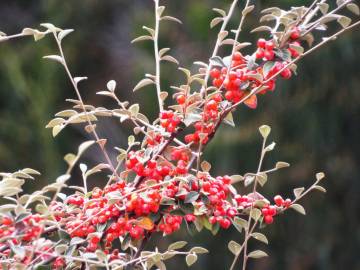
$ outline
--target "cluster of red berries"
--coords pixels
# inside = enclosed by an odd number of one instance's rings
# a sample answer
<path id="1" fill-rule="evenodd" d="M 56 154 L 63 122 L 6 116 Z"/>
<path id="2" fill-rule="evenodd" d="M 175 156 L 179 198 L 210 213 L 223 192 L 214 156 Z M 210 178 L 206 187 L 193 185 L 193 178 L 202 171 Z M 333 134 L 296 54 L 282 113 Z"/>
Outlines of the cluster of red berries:
<path id="1" fill-rule="evenodd" d="M 275 206 L 269 205 L 265 205 L 262 209 L 263 221 L 267 224 L 272 224 L 273 222 L 273 217 L 277 214 L 277 210 Z"/>
<path id="2" fill-rule="evenodd" d="M 166 235 L 172 234 L 174 232 L 180 229 L 180 228 L 183 218 L 182 216 L 172 215 L 168 214 L 170 215 L 167 215 L 162 218 L 162 222 L 159 224 L 158 229 L 158 230 L 163 232 Z"/>
<path id="3" fill-rule="evenodd" d="M 288 208 L 291 204 L 292 203 L 291 199 L 287 198 L 285 201 L 280 195 L 276 195 L 274 198 L 274 203 L 275 201 L 276 206 L 281 207 Z"/>
<path id="4" fill-rule="evenodd" d="M 148 132 L 148 136 L 146 137 L 146 141 L 148 146 L 155 146 L 161 143 L 163 139 L 163 137 L 160 132 L 159 134 L 157 131 L 157 133 L 153 132 L 149 131 L 151 132 Z"/>
<path id="5" fill-rule="evenodd" d="M 257 42 L 257 46 L 258 48 L 255 55 L 257 59 L 262 59 L 266 61 L 272 61 L 275 57 L 275 51 L 274 53 L 275 43 L 272 41 L 265 41 L 267 40 L 260 38 Z"/>
<path id="6" fill-rule="evenodd" d="M 43 225 L 40 223 L 44 220 L 43 219 L 40 215 L 36 214 L 31 214 L 26 217 L 21 221 L 22 225 L 19 227 L 21 231 L 21 241 L 29 242 L 33 240 L 38 238 L 41 234 L 43 230 Z M 0 238 L 4 237 L 9 236 L 16 230 L 15 225 L 15 221 L 11 218 L 7 216 L 3 216 L 1 221 L 0 234 Z M 20 240 L 16 239 L 14 240 L 17 242 Z"/>
<path id="7" fill-rule="evenodd" d="M 206 101 L 204 106 L 204 110 L 201 114 L 202 120 L 194 123 L 195 132 L 185 135 L 184 139 L 186 143 L 198 143 L 201 141 L 202 144 L 206 144 L 208 141 L 208 135 L 212 133 L 214 129 L 216 122 L 219 117 L 221 107 L 221 103 L 223 99 L 220 93 L 212 95 L 210 99 Z"/>
<path id="8" fill-rule="evenodd" d="M 146 179 L 158 181 L 163 180 L 167 176 L 171 176 L 182 175 L 187 173 L 187 164 L 189 160 L 189 156 L 186 154 L 182 154 L 178 156 L 174 153 L 179 153 L 180 150 L 174 149 L 171 154 L 173 160 L 177 161 L 176 166 L 169 162 L 163 162 L 161 163 L 154 160 L 150 160 L 143 163 L 140 161 L 142 157 L 143 153 L 131 151 L 128 155 L 128 158 L 126 162 L 126 168 L 135 172 L 138 176 L 145 177 Z"/>
<path id="9" fill-rule="evenodd" d="M 167 111 L 162 111 L 160 114 L 160 125 L 164 128 L 165 128 L 167 132 L 173 133 L 181 122 L 182 121 L 181 117 L 174 113 L 173 111 L 169 110 Z"/>
<path id="10" fill-rule="evenodd" d="M 257 42 L 257 50 L 255 53 L 255 58 L 262 60 L 262 63 L 254 69 L 249 69 L 247 60 L 240 52 L 236 52 L 233 56 L 231 64 L 231 70 L 229 70 L 225 67 L 221 68 L 214 68 L 210 71 L 210 75 L 213 79 L 213 86 L 219 89 L 225 89 L 224 98 L 230 102 L 237 103 L 249 94 L 251 90 L 263 84 L 253 75 L 258 74 L 262 75 L 266 81 L 265 88 L 259 93 L 264 94 L 275 89 L 275 79 L 267 80 L 280 71 L 280 76 L 285 79 L 289 79 L 293 72 L 288 68 L 284 68 L 291 59 L 282 59 L 277 52 L 281 52 L 273 40 L 267 40 L 260 38 Z M 298 51 L 292 47 L 300 47 L 301 45 L 298 40 L 301 35 L 299 28 L 295 27 L 291 30 L 289 42 L 286 45 L 291 58 L 295 58 L 299 56 Z M 256 95 L 252 95 L 244 101 L 244 104 L 251 108 L 257 108 L 257 99 Z M 272 68 L 264 74 L 263 66 L 267 62 L 271 62 Z"/>

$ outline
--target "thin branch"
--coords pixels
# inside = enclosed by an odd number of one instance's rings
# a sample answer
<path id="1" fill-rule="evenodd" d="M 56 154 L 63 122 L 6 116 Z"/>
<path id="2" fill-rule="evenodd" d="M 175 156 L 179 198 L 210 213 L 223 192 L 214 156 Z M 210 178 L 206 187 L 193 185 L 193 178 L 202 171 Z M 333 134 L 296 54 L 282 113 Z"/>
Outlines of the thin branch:
<path id="1" fill-rule="evenodd" d="M 54 32 L 54 36 L 60 53 L 62 58 L 63 63 L 62 63 L 65 70 L 72 84 L 78 98 L 81 104 L 81 107 L 85 115 L 87 121 L 89 125 L 92 125 L 92 123 L 88 115 L 87 116 L 87 111 L 84 105 L 84 103 L 81 95 L 76 82 L 75 83 L 74 78 L 71 73 L 66 62 L 66 61 L 61 44 L 55 33 Z M 105 145 L 102 146 L 98 143 L 100 142 L 100 138 L 97 133 L 95 129 L 91 129 L 94 136 L 105 158 L 113 173 L 119 178 L 119 177 L 116 172 L 113 164 L 106 150 Z"/>
<path id="2" fill-rule="evenodd" d="M 232 16 L 236 6 L 238 2 L 238 0 L 234 0 L 231 5 L 227 15 L 224 19 L 222 25 L 221 29 L 220 29 L 219 33 L 224 32 Z M 210 60 L 205 74 L 205 85 L 201 88 L 200 93 L 203 97 L 205 93 L 206 95 L 207 87 L 207 83 L 209 79 L 212 66 Z M 217 56 L 221 43 L 221 41 L 219 37 L 217 37 L 217 40 L 211 56 L 210 59 L 216 56 Z"/>
<path id="3" fill-rule="evenodd" d="M 159 53 L 158 42 L 159 30 L 160 18 L 158 10 L 159 6 L 159 0 L 154 0 L 155 6 L 155 21 L 154 46 L 155 62 L 156 66 L 156 70 L 155 79 L 157 95 L 159 106 L 160 113 L 162 110 L 163 112 L 163 102 L 161 98 L 161 93 L 160 74 L 160 61 L 161 61 Z"/>
<path id="4" fill-rule="evenodd" d="M 349 30 L 359 25 L 360 25 L 360 20 L 334 34 L 329 37 L 323 39 L 323 41 L 319 43 L 310 49 L 293 60 L 291 61 L 280 70 L 269 78 L 261 83 L 258 87 L 254 88 L 249 94 L 242 98 L 239 102 L 235 103 L 228 108 L 225 112 L 226 114 L 228 113 L 244 102 L 246 100 L 253 95 L 258 93 L 265 84 L 277 77 L 280 73 L 293 64 L 297 62 L 301 59 L 329 42 L 335 39 L 340 35 Z"/>
<path id="5" fill-rule="evenodd" d="M 332 15 L 334 14 L 343 8 L 350 3 L 354 1 L 353 0 L 349 0 L 347 1 L 346 1 L 341 4 L 336 8 L 330 12 L 326 14 L 314 22 L 313 22 L 311 27 L 305 31 L 304 36 L 309 33 L 321 24 L 322 19 L 330 15 Z M 318 6 L 317 8 L 319 8 Z"/>
<path id="6" fill-rule="evenodd" d="M 245 239 L 244 244 L 243 263 L 243 268 L 241 269 L 245 270 L 246 269 L 247 257 L 247 245 L 249 237 L 250 233 L 251 234 L 250 230 L 251 224 L 251 211 L 253 210 L 254 206 L 254 205 L 252 202 L 250 209 L 247 228 L 245 228 Z M 266 145 L 266 137 L 264 137 L 262 145 L 261 155 L 260 158 L 257 171 L 257 175 L 260 173 L 264 158 L 266 153 L 265 149 Z M 257 186 L 257 177 L 255 177 L 253 189 L 252 193 L 255 194 Z"/>

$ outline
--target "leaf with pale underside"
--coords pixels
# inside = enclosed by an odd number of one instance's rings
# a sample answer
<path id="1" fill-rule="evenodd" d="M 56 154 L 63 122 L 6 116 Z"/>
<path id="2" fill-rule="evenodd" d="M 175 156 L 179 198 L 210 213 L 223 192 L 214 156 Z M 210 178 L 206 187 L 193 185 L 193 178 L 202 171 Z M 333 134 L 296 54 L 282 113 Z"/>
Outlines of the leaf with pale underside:
<path id="1" fill-rule="evenodd" d="M 306 215 L 306 211 L 305 211 L 304 207 L 299 204 L 293 204 L 289 207 L 292 209 L 303 215 Z"/>
<path id="2" fill-rule="evenodd" d="M 134 87 L 133 92 L 134 90 L 134 92 L 148 85 L 153 84 L 154 84 L 154 81 L 150 79 L 146 78 L 142 80 Z"/>
<path id="3" fill-rule="evenodd" d="M 188 254 L 186 257 L 186 262 L 187 266 L 191 266 L 192 265 L 196 262 L 198 257 L 197 256 L 196 254 Z"/>
<path id="4" fill-rule="evenodd" d="M 255 250 L 257 251 L 253 251 L 248 254 L 248 257 L 251 258 L 257 259 L 269 256 L 266 254 L 268 253 L 264 253 L 266 252 L 259 250 Z"/>

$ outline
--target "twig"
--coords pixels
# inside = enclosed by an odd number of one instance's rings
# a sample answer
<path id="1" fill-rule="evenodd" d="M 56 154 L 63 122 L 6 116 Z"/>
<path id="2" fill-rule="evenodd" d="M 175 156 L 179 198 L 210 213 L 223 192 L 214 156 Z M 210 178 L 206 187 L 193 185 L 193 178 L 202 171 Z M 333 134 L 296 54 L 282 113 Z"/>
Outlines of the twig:
<path id="1" fill-rule="evenodd" d="M 163 102 L 161 98 L 161 93 L 160 74 L 160 62 L 161 60 L 159 54 L 158 42 L 159 30 L 160 18 L 158 10 L 159 6 L 159 0 L 154 0 L 155 6 L 155 24 L 154 43 L 154 50 L 155 58 L 156 70 L 155 79 L 157 95 L 159 106 L 160 113 L 162 110 L 163 112 Z"/>
<path id="2" fill-rule="evenodd" d="M 237 4 L 238 0 L 234 0 L 231 5 L 227 15 L 224 19 L 220 30 L 219 33 L 224 32 L 231 18 Z M 207 87 L 207 83 L 209 79 L 212 66 L 210 60 L 205 74 L 205 85 L 201 88 L 200 93 L 203 97 L 205 93 L 206 95 Z M 218 37 L 212 53 L 211 58 L 215 57 L 218 53 L 219 47 L 220 49 L 221 41 L 219 37 Z"/>
<path id="3" fill-rule="evenodd" d="M 87 121 L 89 125 L 92 125 L 92 123 L 88 115 L 87 116 L 87 111 L 84 105 L 84 103 L 81 95 L 76 82 L 75 82 L 73 77 L 68 67 L 63 51 L 61 44 L 58 38 L 55 33 L 53 33 L 60 53 L 62 58 L 62 64 L 72 84 L 78 98 L 81 104 L 81 107 L 85 115 Z M 106 150 L 105 145 L 100 145 L 100 138 L 97 133 L 95 129 L 91 129 L 94 136 L 105 158 L 113 173 L 119 178 L 111 160 Z"/>

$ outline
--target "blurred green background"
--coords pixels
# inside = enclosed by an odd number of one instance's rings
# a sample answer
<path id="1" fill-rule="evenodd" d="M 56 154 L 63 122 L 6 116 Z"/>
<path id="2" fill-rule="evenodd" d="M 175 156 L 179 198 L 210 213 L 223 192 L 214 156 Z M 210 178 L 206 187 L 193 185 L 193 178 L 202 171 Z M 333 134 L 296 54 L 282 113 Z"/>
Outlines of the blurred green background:
<path id="1" fill-rule="evenodd" d="M 294 187 L 311 185 L 316 172 L 325 171 L 328 177 L 324 183 L 328 191 L 326 195 L 314 193 L 303 203 L 308 213 L 305 218 L 292 212 L 276 219 L 274 226 L 266 228 L 265 233 L 269 236 L 270 246 L 251 244 L 251 248 L 262 248 L 269 254 L 269 258 L 250 263 L 249 269 L 304 269 L 360 269 L 359 251 L 360 247 L 360 145 L 358 141 L 360 137 L 360 31 L 354 31 L 344 35 L 337 41 L 306 58 L 299 67 L 299 77 L 279 84 L 275 93 L 262 97 L 257 111 L 242 107 L 236 114 L 237 128 L 224 127 L 206 151 L 206 158 L 213 163 L 213 174 L 239 174 L 256 169 L 261 141 L 257 128 L 264 123 L 274 128 L 270 138 L 278 143 L 276 149 L 265 161 L 265 167 L 270 168 L 278 160 L 290 162 L 292 167 L 273 174 L 263 193 L 271 197 L 278 193 L 291 196 Z M 88 80 L 80 85 L 87 103 L 109 107 L 116 106 L 108 98 L 94 95 L 96 91 L 104 89 L 108 80 L 115 79 L 118 84 L 117 91 L 121 99 L 140 102 L 143 111 L 154 117 L 156 112 L 154 91 L 149 89 L 132 94 L 131 90 L 144 73 L 153 71 L 153 60 L 151 43 L 143 43 L 132 46 L 129 42 L 142 32 L 141 25 L 153 23 L 153 1 L 95 0 L 71 1 L 49 0 L 1 0 L 0 5 L 0 30 L 9 34 L 20 32 L 23 27 L 36 27 L 43 22 L 51 22 L 62 28 L 75 28 L 75 32 L 65 39 L 64 46 L 69 64 L 75 76 L 89 76 Z M 66 169 L 62 158 L 66 153 L 76 151 L 79 142 L 91 138 L 78 127 L 68 128 L 55 139 L 44 127 L 56 112 L 70 107 L 64 99 L 76 97 L 60 65 L 44 61 L 41 56 L 58 53 L 51 37 L 35 43 L 29 38 L 0 43 L 0 171 L 10 171 L 28 166 L 40 170 L 44 175 L 35 183 L 39 186 L 52 181 Z M 208 25 L 213 15 L 212 7 L 227 8 L 231 1 L 199 0 L 165 1 L 161 3 L 168 6 L 167 13 L 180 18 L 184 24 L 164 23 L 161 27 L 161 47 L 172 47 L 172 54 L 180 60 L 182 66 L 190 67 L 195 60 L 206 61 L 214 44 L 216 31 L 210 31 Z M 184 231 L 172 237 L 158 238 L 154 244 L 165 248 L 169 242 L 175 239 L 188 239 L 192 245 L 201 245 L 210 249 L 210 255 L 204 255 L 192 269 L 228 269 L 232 259 L 226 245 L 231 238 L 239 242 L 243 238 L 234 229 L 213 237 L 207 231 L 190 238 Z M 128 127 L 121 126 L 117 121 L 105 120 L 100 126 L 100 135 L 109 139 L 109 146 L 120 146 L 126 143 Z M 257 6 L 241 37 L 243 41 L 255 41 L 258 36 L 246 34 L 257 25 L 259 11 L 276 1 L 256 1 Z M 184 78 L 174 64 L 163 64 L 163 86 L 179 85 Z M 85 159 L 90 165 L 101 161 L 101 157 L 95 149 L 86 155 Z M 277 5 L 284 7 L 307 4 L 311 1 L 279 0 Z M 169 269 L 187 269 L 183 259 L 168 262 Z M 105 179 L 94 179 L 92 185 L 104 185 Z"/>

